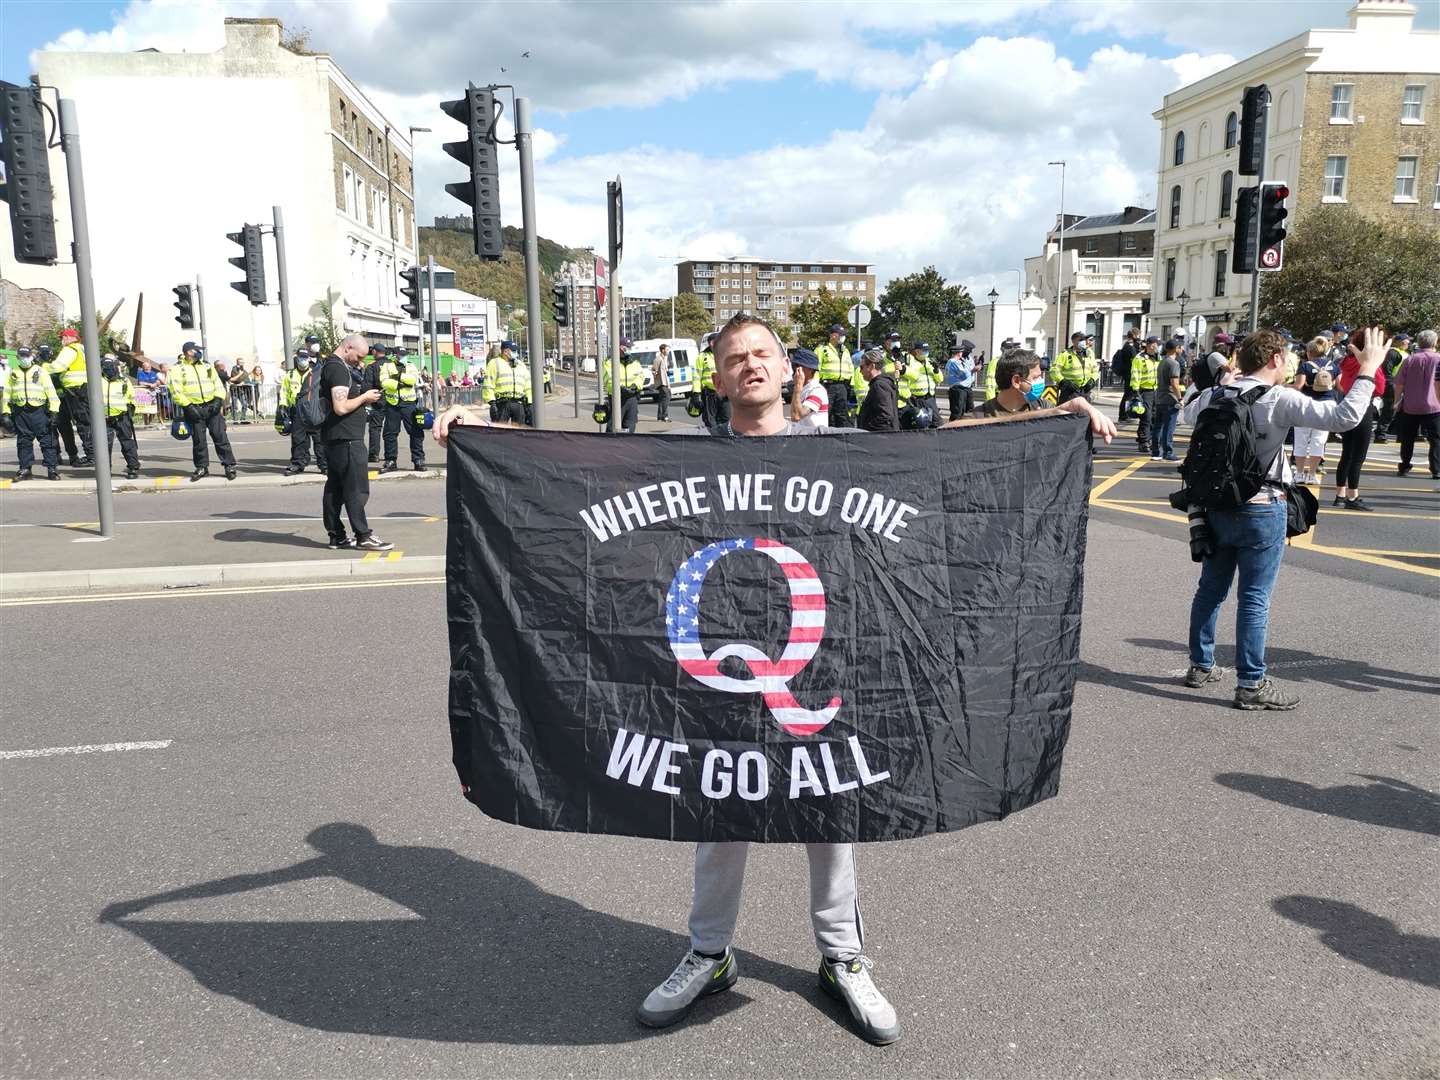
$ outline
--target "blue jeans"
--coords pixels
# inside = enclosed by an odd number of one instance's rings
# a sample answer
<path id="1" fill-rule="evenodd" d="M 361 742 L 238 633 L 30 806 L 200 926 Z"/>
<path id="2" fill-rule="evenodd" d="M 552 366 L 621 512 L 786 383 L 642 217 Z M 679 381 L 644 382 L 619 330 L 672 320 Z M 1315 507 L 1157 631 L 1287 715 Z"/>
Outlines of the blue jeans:
<path id="1" fill-rule="evenodd" d="M 1152 454 L 1167 457 L 1174 457 L 1174 436 L 1178 419 L 1178 410 L 1157 404 L 1152 422 Z"/>
<path id="2" fill-rule="evenodd" d="M 1285 548 L 1287 512 L 1284 500 L 1270 503 L 1248 504 L 1239 510 L 1210 512 L 1207 517 L 1214 544 L 1214 554 L 1203 561 L 1199 583 L 1191 606 L 1189 646 L 1191 664 L 1206 669 L 1213 667 L 1217 616 L 1238 570 L 1236 629 L 1236 662 L 1238 686 L 1245 688 L 1258 687 L 1265 679 L 1264 655 L 1270 598 Z"/>

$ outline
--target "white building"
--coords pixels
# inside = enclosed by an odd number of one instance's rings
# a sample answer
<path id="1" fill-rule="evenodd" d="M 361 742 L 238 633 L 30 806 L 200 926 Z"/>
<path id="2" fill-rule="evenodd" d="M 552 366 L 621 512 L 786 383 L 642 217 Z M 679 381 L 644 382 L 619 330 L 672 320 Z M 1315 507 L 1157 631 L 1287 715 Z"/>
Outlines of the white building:
<path id="1" fill-rule="evenodd" d="M 209 345 L 215 357 L 248 356 L 274 363 L 286 353 L 277 299 L 278 277 L 273 240 L 265 239 L 266 285 L 272 303 L 256 308 L 228 284 L 244 276 L 227 261 L 242 250 L 226 237 L 246 223 L 271 224 L 273 205 L 282 208 L 293 326 L 320 317 L 320 303 L 331 298 L 336 325 L 393 344 L 402 331 L 416 332 L 400 311 L 399 272 L 415 262 L 411 148 L 406 129 L 396 129 L 328 55 L 297 53 L 281 45 L 282 26 L 274 19 L 226 19 L 224 47 L 213 53 L 40 53 L 36 80 L 76 102 L 84 166 L 97 305 L 102 315 L 119 299 L 126 300 L 113 325 L 133 332 L 137 298 L 146 297 L 141 347 L 154 358 L 174 356 L 185 339 L 199 339 L 199 330 L 181 330 L 174 318 L 172 286 L 202 278 Z M 67 318 L 79 314 L 74 266 L 34 267 L 6 259 L 3 277 L 18 288 L 46 288 L 60 297 Z M 59 249 L 64 257 L 72 236 L 64 157 L 56 148 L 50 158 Z M 0 216 L 0 244 L 7 257 L 12 248 L 8 216 Z"/>
<path id="2" fill-rule="evenodd" d="M 1440 34 L 1413 29 L 1416 7 L 1401 0 L 1361 0 L 1350 10 L 1348 29 L 1311 29 L 1166 96 L 1154 116 L 1160 123 L 1157 199 L 1158 215 L 1151 320 L 1163 337 L 1178 325 L 1182 293 L 1186 298 L 1186 319 L 1202 314 L 1212 330 L 1246 328 L 1252 276 L 1231 274 L 1236 194 L 1256 179 L 1238 175 L 1239 122 L 1244 88 L 1264 83 L 1271 93 L 1264 178 L 1284 182 L 1290 189 L 1288 228 L 1293 231 L 1309 211 L 1326 204 L 1346 204 L 1367 215 L 1440 227 L 1440 69 Z M 1317 327 L 1292 327 L 1296 334 L 1307 334 Z"/>
<path id="3" fill-rule="evenodd" d="M 454 271 L 437 265 L 435 270 L 436 282 L 434 314 L 436 340 L 439 356 L 438 368 L 443 375 L 451 368 L 444 358 L 447 354 L 470 361 L 478 357 L 483 359 L 491 346 L 498 346 L 505 336 L 496 301 L 454 288 Z M 426 336 L 425 350 L 428 358 L 430 326 L 428 321 L 423 325 Z M 407 332 L 414 334 L 413 323 L 406 327 Z"/>
<path id="4" fill-rule="evenodd" d="M 1018 341 L 1024 348 L 1042 355 L 1046 353 L 1054 327 L 1053 320 L 1046 322 L 1051 309 L 1044 300 L 1028 289 L 1018 302 L 997 303 L 992 307 L 984 297 L 976 298 L 975 324 L 972 330 L 961 334 L 962 338 L 971 340 L 987 357 L 999 353 L 1001 345 L 1006 339 Z"/>

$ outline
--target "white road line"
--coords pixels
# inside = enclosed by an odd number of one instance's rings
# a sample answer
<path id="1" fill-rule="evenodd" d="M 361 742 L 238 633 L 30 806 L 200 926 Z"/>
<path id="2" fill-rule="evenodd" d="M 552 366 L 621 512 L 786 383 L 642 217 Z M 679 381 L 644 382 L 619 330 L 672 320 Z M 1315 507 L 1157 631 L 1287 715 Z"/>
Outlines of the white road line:
<path id="1" fill-rule="evenodd" d="M 307 516 L 284 516 L 261 518 L 233 519 L 217 518 L 193 519 L 152 519 L 114 522 L 118 526 L 197 524 L 239 527 L 251 526 L 256 527 L 268 524 L 323 521 L 321 515 Z M 64 528 L 76 525 L 99 527 L 97 522 L 36 523 L 0 522 L 0 528 Z M 376 520 L 392 523 L 421 522 L 426 524 L 445 518 L 419 514 L 398 516 L 380 515 L 371 515 Z"/>
<path id="2" fill-rule="evenodd" d="M 109 743 L 8 751 L 0 751 L 0 760 L 46 757 L 67 754 L 81 754 L 139 750 L 163 749 L 169 747 L 173 740 L 118 742 Z"/>

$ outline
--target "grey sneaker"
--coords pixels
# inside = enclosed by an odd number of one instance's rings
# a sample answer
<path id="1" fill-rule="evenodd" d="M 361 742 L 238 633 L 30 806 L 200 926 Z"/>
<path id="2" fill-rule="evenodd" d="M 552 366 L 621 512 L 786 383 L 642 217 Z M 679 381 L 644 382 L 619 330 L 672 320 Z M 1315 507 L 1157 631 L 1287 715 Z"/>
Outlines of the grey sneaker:
<path id="1" fill-rule="evenodd" d="M 1184 686 L 1191 688 L 1199 688 L 1207 684 L 1220 681 L 1225 670 L 1217 666 L 1206 668 L 1193 665 L 1190 666 L 1184 679 Z"/>
<path id="2" fill-rule="evenodd" d="M 887 1045 L 901 1038 L 901 1030 L 895 1010 L 874 984 L 870 974 L 874 962 L 867 957 L 859 956 L 847 961 L 822 960 L 819 971 L 819 986 L 825 993 L 846 1005 L 862 1037 L 876 1045 Z"/>
<path id="3" fill-rule="evenodd" d="M 667 1027 L 684 1018 L 699 998 L 724 991 L 734 986 L 738 978 L 738 965 L 732 950 L 727 948 L 723 957 L 716 959 L 691 951 L 686 954 L 668 978 L 650 993 L 637 1009 L 637 1018 L 640 1023 L 653 1028 Z"/>
<path id="4" fill-rule="evenodd" d="M 1298 696 L 1282 691 L 1271 680 L 1265 679 L 1260 686 L 1252 688 L 1239 687 L 1236 691 L 1234 702 L 1236 708 L 1249 711 L 1273 710 L 1278 711 L 1289 711 L 1295 709 L 1299 702 Z"/>

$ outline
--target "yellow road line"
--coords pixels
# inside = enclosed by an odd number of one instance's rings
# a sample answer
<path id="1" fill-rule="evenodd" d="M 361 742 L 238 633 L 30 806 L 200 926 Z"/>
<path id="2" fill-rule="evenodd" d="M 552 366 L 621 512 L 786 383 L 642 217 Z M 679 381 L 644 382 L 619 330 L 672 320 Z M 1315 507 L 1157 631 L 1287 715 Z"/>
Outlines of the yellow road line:
<path id="1" fill-rule="evenodd" d="M 444 583 L 443 575 L 408 578 L 284 584 L 276 584 L 249 586 L 183 588 L 138 592 L 100 593 L 76 596 L 30 597 L 0 599 L 0 607 L 36 606 L 148 599 L 170 599 L 246 595 L 266 593 L 328 590 L 352 588 L 372 588 Z"/>
<path id="2" fill-rule="evenodd" d="M 1092 488 L 1089 498 L 1090 503 L 1094 504 L 1101 500 L 1106 492 L 1142 467 L 1140 462 L 1133 462 L 1114 474 L 1108 477 Z"/>
<path id="3" fill-rule="evenodd" d="M 385 561 L 392 562 L 399 561 L 403 556 L 404 552 L 401 550 L 393 550 L 387 553 L 377 552 L 370 552 L 363 555 L 361 559 L 362 562 L 374 562 Z"/>
<path id="4" fill-rule="evenodd" d="M 1350 551 L 1362 554 L 1389 557 L 1432 559 L 1440 559 L 1440 552 L 1409 552 L 1369 549 L 1357 548 L 1349 548 Z"/>

